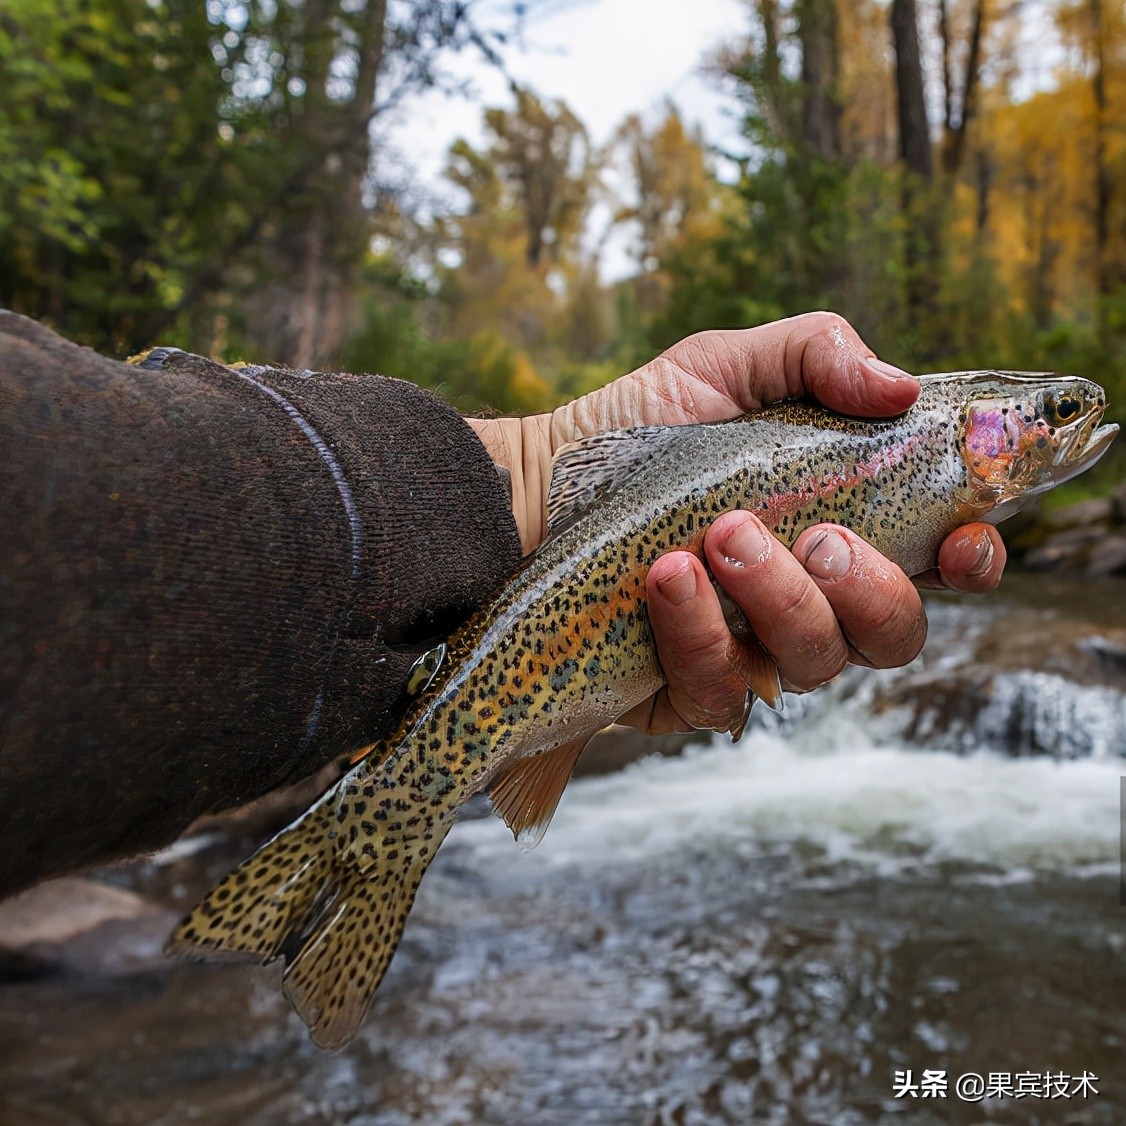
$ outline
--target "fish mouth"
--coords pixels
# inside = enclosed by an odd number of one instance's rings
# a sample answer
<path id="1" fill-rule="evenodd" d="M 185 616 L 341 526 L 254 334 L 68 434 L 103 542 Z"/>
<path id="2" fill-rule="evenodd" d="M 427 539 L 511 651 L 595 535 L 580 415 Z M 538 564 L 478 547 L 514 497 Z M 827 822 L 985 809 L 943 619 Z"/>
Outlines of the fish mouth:
<path id="1" fill-rule="evenodd" d="M 1119 431 L 1119 425 L 1111 423 L 1096 427 L 1089 424 L 1074 431 L 1060 447 L 1050 471 L 1039 484 L 1020 495 L 1002 499 L 994 508 L 981 518 L 984 522 L 995 525 L 1021 511 L 1026 502 L 1081 474 L 1093 465 L 1106 453 Z"/>
<path id="2" fill-rule="evenodd" d="M 1117 423 L 1109 423 L 1100 426 L 1078 430 L 1061 446 L 1048 482 L 1035 492 L 1042 492 L 1061 484 L 1084 472 L 1092 466 L 1106 453 L 1120 429 Z"/>

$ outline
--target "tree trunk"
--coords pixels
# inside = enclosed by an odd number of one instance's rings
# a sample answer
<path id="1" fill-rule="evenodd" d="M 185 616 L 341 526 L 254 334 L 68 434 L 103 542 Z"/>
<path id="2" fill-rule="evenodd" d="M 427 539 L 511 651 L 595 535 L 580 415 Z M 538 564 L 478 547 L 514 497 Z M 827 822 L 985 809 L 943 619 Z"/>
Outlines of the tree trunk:
<path id="1" fill-rule="evenodd" d="M 984 147 L 977 150 L 975 164 L 975 189 L 976 199 L 975 230 L 977 234 L 979 247 L 986 234 L 989 218 L 989 195 L 996 172 L 996 167 L 990 155 Z"/>
<path id="2" fill-rule="evenodd" d="M 1107 99 L 1105 73 L 1105 30 L 1102 17 L 1101 0 L 1089 0 L 1095 61 L 1092 84 L 1096 110 L 1095 125 L 1095 179 L 1096 183 L 1095 232 L 1096 291 L 1098 296 L 1097 320 L 1100 336 L 1106 333 L 1108 312 L 1106 298 L 1114 287 L 1109 252 L 1109 219 L 1112 185 L 1106 150 Z"/>
<path id="3" fill-rule="evenodd" d="M 802 55 L 802 138 L 807 147 L 822 160 L 833 161 L 841 156 L 840 116 L 841 110 L 837 95 L 839 66 L 838 16 L 835 0 L 801 0 L 798 9 Z"/>
<path id="4" fill-rule="evenodd" d="M 945 94 L 946 104 L 946 119 L 944 123 L 942 157 L 943 172 L 950 178 L 956 176 L 963 162 L 967 129 L 976 109 L 976 91 L 980 70 L 981 50 L 984 28 L 984 0 L 978 0 L 974 10 L 971 34 L 962 85 L 961 105 L 955 121 L 953 110 L 953 93 L 948 84 Z M 945 3 L 939 9 L 943 22 L 944 69 L 948 64 L 949 33 L 945 23 Z M 946 72 L 946 82 L 950 82 L 950 74 Z"/>
<path id="5" fill-rule="evenodd" d="M 1042 202 L 1039 218 L 1039 228 L 1036 238 L 1036 260 L 1032 275 L 1030 308 L 1035 326 L 1040 331 L 1046 331 L 1053 324 L 1055 299 L 1054 268 L 1061 249 L 1057 240 L 1053 238 L 1051 230 L 1051 217 L 1055 209 L 1055 200 L 1050 196 Z"/>
<path id="6" fill-rule="evenodd" d="M 783 87 L 779 49 L 780 36 L 778 23 L 779 19 L 777 0 L 758 0 L 757 6 L 764 33 L 764 39 L 759 97 L 763 114 L 775 136 L 791 139 L 793 135 L 794 125 Z"/>
<path id="7" fill-rule="evenodd" d="M 274 229 L 264 235 L 262 257 L 269 279 L 245 304 L 245 332 L 263 359 L 301 369 L 322 366 L 343 345 L 348 332 L 352 283 L 365 249 L 363 191 L 372 157 L 369 127 L 373 109 L 376 80 L 383 56 L 386 0 L 367 0 L 361 9 L 347 5 L 356 36 L 357 67 L 354 83 L 346 99 L 330 97 L 327 89 L 334 60 L 343 43 L 338 30 L 342 6 L 339 0 L 305 0 L 301 41 L 305 90 L 295 128 L 295 148 L 311 166 L 290 199 L 283 201 Z"/>
<path id="8" fill-rule="evenodd" d="M 943 123 L 944 132 L 953 128 L 953 86 L 951 48 L 951 41 L 947 0 L 938 0 L 938 14 L 941 45 L 941 59 L 943 83 L 943 104 L 944 108 Z"/>
<path id="9" fill-rule="evenodd" d="M 919 43 L 915 0 L 893 0 L 890 16 L 896 59 L 896 79 L 900 154 L 906 169 L 903 183 L 902 207 L 907 227 L 904 246 L 905 270 L 905 298 L 908 323 L 921 339 L 933 320 L 932 314 L 937 300 L 939 263 L 941 258 L 941 218 L 933 198 L 933 161 Z M 934 348 L 921 345 L 922 353 L 934 352 Z"/>
<path id="10" fill-rule="evenodd" d="M 926 108 L 925 91 L 919 44 L 916 5 L 915 0 L 893 0 L 890 16 L 896 60 L 896 80 L 900 155 L 909 171 L 928 183 L 933 177 L 932 150 Z"/>

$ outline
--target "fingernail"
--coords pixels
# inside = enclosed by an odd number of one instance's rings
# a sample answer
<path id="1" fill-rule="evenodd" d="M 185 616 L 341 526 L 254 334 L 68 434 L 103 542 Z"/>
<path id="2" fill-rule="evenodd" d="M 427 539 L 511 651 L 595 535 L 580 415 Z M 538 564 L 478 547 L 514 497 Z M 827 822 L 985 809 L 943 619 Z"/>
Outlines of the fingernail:
<path id="1" fill-rule="evenodd" d="M 674 605 L 682 605 L 696 594 L 696 579 L 694 571 L 690 563 L 686 561 L 678 564 L 675 571 L 658 579 L 657 584 L 658 588 L 664 597 Z"/>
<path id="2" fill-rule="evenodd" d="M 979 549 L 977 559 L 973 566 L 969 569 L 968 574 L 972 576 L 979 577 L 987 573 L 992 565 L 994 557 L 994 547 L 991 539 L 987 536 Z"/>
<path id="3" fill-rule="evenodd" d="M 891 364 L 873 357 L 865 360 L 866 366 L 876 374 L 881 377 L 893 380 L 914 379 L 909 373 Z"/>
<path id="4" fill-rule="evenodd" d="M 728 532 L 722 543 L 722 549 L 725 562 L 735 567 L 742 568 L 750 564 L 762 563 L 770 554 L 770 544 L 764 531 L 756 520 L 750 517 L 746 517 Z"/>
<path id="5" fill-rule="evenodd" d="M 849 573 L 852 562 L 852 554 L 850 542 L 840 533 L 833 531 L 825 531 L 815 539 L 806 553 L 803 561 L 806 568 L 814 577 L 829 581 L 835 581 Z"/>

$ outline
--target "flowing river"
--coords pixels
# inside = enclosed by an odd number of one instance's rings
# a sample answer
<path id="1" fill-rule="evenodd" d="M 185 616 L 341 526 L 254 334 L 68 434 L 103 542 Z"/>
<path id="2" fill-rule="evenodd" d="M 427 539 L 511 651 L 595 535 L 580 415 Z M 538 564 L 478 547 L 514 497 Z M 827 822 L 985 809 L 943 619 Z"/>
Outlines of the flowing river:
<path id="1" fill-rule="evenodd" d="M 932 599 L 928 651 L 912 668 L 877 674 L 854 669 L 827 689 L 757 718 L 737 747 L 726 739 L 573 782 L 541 847 L 522 856 L 497 818 L 469 818 L 455 829 L 424 882 L 401 947 L 358 1040 L 335 1056 L 315 1050 L 279 992 L 279 967 L 168 965 L 155 954 L 169 920 L 234 857 L 215 832 L 106 878 L 153 898 L 154 912 L 80 937 L 44 971 L 12 972 L 0 993 L 0 1118 L 4 1123 L 138 1123 L 567 1124 L 760 1122 L 1120 1123 L 1126 1120 L 1126 907 L 1120 906 L 1120 782 L 1126 757 L 1126 586 L 1120 581 L 1083 585 L 1016 576 L 991 600 Z M 995 1086 L 987 1098 L 954 1091 L 966 1073 Z M 896 1073 L 910 1072 L 918 1093 L 896 1094 Z"/>

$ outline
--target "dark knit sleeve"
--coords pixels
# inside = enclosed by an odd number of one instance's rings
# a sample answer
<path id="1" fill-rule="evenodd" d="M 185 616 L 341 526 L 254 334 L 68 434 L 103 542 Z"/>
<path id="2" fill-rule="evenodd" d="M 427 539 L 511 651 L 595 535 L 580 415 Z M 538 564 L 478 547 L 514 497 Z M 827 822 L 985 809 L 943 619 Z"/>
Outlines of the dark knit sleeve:
<path id="1" fill-rule="evenodd" d="M 408 383 L 375 376 L 227 367 L 174 350 L 158 349 L 137 367 L 107 360 L 13 314 L 2 313 L 0 327 L 3 711 L 0 720 L 1 890 L 9 891 L 42 877 L 168 843 L 200 813 L 256 797 L 388 732 L 402 709 L 405 674 L 419 653 L 465 618 L 515 568 L 521 551 L 506 491 L 474 432 L 445 403 Z"/>

